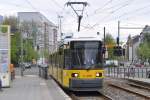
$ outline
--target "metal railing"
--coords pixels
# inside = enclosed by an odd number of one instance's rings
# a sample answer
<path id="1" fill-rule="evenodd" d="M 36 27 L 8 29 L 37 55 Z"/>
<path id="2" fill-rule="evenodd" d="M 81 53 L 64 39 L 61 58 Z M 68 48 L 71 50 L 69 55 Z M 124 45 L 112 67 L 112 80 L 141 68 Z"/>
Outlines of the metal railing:
<path id="1" fill-rule="evenodd" d="M 150 67 L 135 68 L 125 67 L 113 67 L 109 68 L 105 68 L 105 76 L 117 78 L 150 78 Z"/>

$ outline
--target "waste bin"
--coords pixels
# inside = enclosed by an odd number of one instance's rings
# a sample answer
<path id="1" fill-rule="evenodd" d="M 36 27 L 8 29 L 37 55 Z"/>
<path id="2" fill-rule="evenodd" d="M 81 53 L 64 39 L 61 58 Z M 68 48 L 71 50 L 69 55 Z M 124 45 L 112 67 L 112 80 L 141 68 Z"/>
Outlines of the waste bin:
<path id="1" fill-rule="evenodd" d="M 44 67 L 44 78 L 47 79 L 48 78 L 47 69 L 49 67 Z"/>
<path id="2" fill-rule="evenodd" d="M 48 68 L 47 64 L 41 64 L 43 65 L 39 66 L 39 76 L 45 79 L 49 78 L 48 77 L 48 72 L 47 74 L 48 70 L 47 72 Z"/>

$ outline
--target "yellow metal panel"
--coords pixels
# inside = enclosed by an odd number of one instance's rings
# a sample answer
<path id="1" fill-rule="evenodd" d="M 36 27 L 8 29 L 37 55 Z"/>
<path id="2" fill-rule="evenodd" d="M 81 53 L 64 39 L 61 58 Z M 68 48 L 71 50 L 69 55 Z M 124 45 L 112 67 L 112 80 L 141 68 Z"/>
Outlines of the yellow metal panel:
<path id="1" fill-rule="evenodd" d="M 58 68 L 58 74 L 57 72 L 58 76 L 58 79 L 59 83 L 62 83 L 62 69 L 60 68 Z"/>
<path id="2" fill-rule="evenodd" d="M 53 67 L 53 76 L 57 81 L 57 67 Z"/>
<path id="3" fill-rule="evenodd" d="M 48 70 L 48 75 L 52 75 L 52 67 L 53 66 L 49 65 Z"/>
<path id="4" fill-rule="evenodd" d="M 79 75 L 80 76 L 76 78 L 84 79 L 88 79 L 99 78 L 104 78 L 104 70 L 103 69 L 99 70 L 62 70 L 61 68 L 53 67 L 53 71 L 51 67 L 49 67 L 49 73 L 53 74 L 52 75 L 62 86 L 69 87 L 69 79 L 73 78 L 75 78 L 71 76 L 73 72 L 74 73 L 78 73 Z M 102 77 L 96 77 L 96 73 L 102 73 Z"/>
<path id="5" fill-rule="evenodd" d="M 99 78 L 104 78 L 104 70 L 63 70 L 63 85 L 67 87 L 69 87 L 69 79 L 73 78 L 72 77 L 72 75 L 71 77 L 72 73 L 78 73 L 79 75 L 80 76 L 76 78 L 84 79 L 88 79 Z M 96 73 L 102 73 L 102 77 L 96 77 Z"/>

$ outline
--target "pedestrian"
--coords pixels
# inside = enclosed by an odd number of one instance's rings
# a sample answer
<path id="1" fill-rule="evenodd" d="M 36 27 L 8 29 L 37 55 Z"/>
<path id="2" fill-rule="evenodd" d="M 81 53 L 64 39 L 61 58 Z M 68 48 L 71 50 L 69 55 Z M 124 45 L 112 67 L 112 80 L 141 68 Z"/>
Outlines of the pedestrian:
<path id="1" fill-rule="evenodd" d="M 11 75 L 11 79 L 12 81 L 15 77 L 15 73 L 14 64 L 10 64 L 10 69 Z"/>

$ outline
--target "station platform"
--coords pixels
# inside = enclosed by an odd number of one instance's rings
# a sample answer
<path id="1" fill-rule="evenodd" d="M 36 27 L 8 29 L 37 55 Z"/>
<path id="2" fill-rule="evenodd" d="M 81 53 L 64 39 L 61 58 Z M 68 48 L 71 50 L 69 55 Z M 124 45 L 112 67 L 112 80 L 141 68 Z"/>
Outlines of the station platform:
<path id="1" fill-rule="evenodd" d="M 54 80 L 50 78 L 51 79 L 46 80 L 39 77 L 38 75 L 34 74 L 29 75 L 29 73 L 27 76 L 27 74 L 22 77 L 19 75 L 16 76 L 12 83 L 10 88 L 3 88 L 3 90 L 4 91 L 0 92 L 0 100 L 71 100 L 71 98 L 65 94 L 61 88 L 56 84 Z M 32 70 L 34 70 L 33 68 Z"/>

